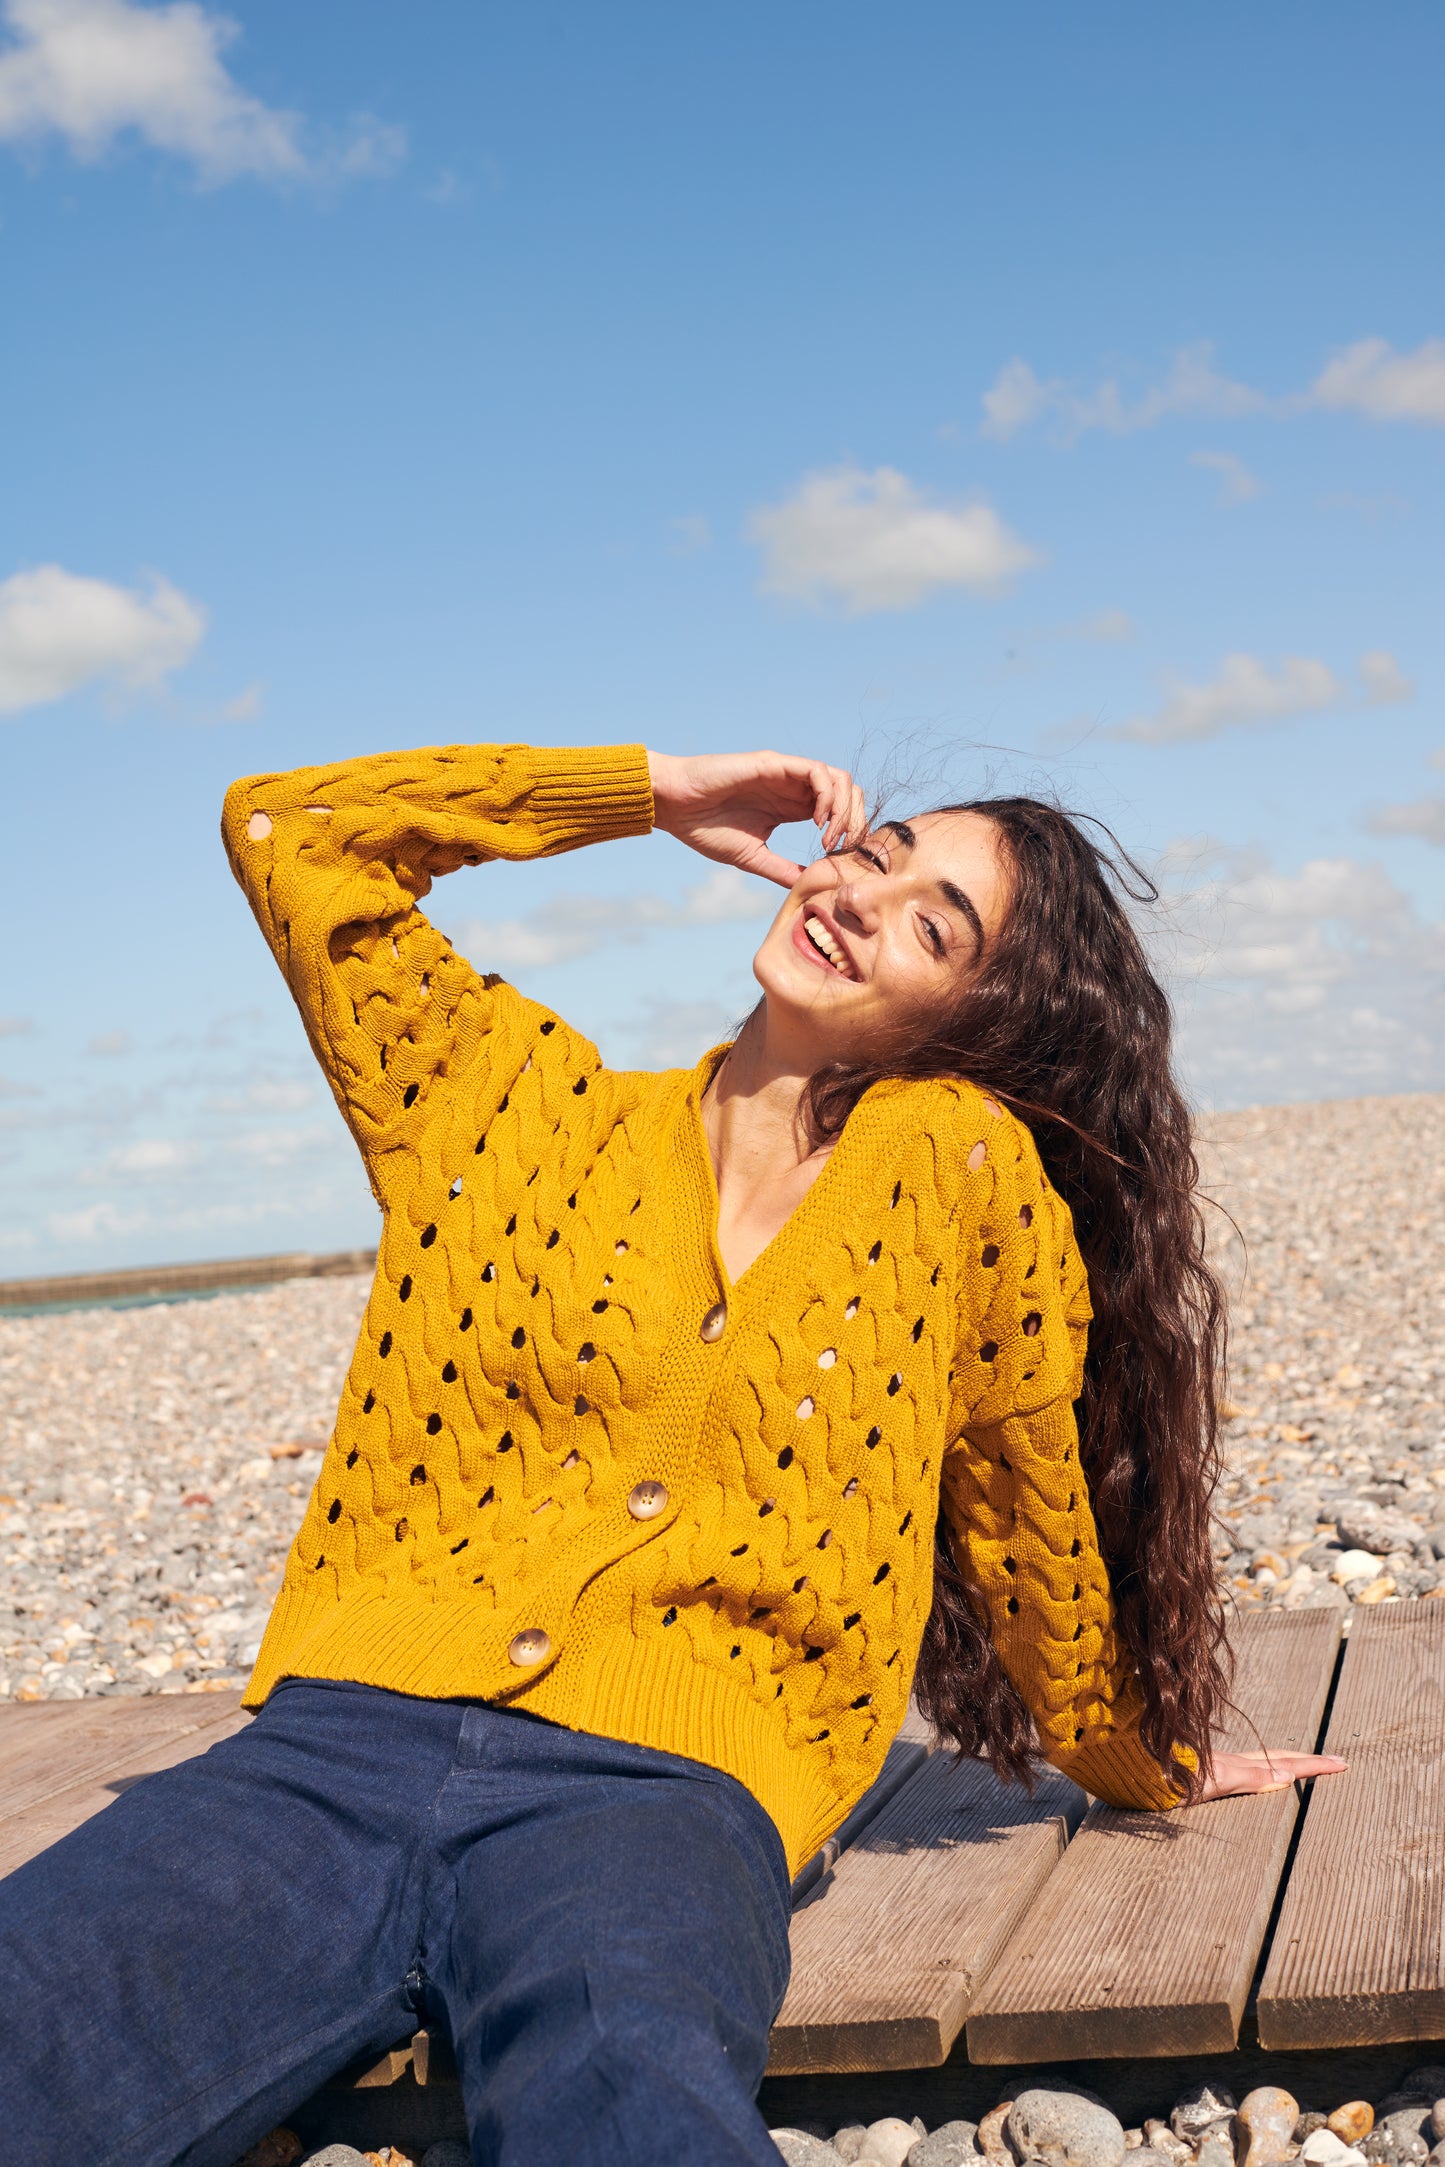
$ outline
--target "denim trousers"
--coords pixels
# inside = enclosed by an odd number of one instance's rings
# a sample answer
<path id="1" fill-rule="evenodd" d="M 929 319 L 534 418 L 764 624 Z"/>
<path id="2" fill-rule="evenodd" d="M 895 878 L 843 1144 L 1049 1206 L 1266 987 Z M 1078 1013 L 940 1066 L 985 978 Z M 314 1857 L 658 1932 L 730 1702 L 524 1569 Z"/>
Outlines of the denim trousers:
<path id="1" fill-rule="evenodd" d="M 777 2167 L 778 2156 L 753 2101 L 788 1972 L 789 1877 L 777 1829 L 741 1783 L 702 1764 L 474 1702 L 425 1700 L 357 1684 L 299 1679 L 278 1687 L 252 1725 L 201 1756 L 132 1785 L 102 1813 L 0 1882 L 0 2095 L 8 2127 L 36 2167 L 226 2167 L 338 2070 L 436 2021 L 454 2043 L 475 2163 L 514 2167 Z"/>

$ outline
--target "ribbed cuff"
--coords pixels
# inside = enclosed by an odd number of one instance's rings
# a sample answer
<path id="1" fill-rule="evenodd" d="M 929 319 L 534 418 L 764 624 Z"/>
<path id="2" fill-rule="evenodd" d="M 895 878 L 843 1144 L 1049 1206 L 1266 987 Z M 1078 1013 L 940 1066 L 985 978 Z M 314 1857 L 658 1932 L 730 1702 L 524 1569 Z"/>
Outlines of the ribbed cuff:
<path id="1" fill-rule="evenodd" d="M 1112 1806 L 1125 1809 L 1167 1810 L 1181 1803 L 1181 1794 L 1142 1745 L 1136 1733 L 1129 1730 L 1099 1738 L 1055 1764 L 1089 1794 Z"/>
<path id="2" fill-rule="evenodd" d="M 543 841 L 544 853 L 563 852 L 592 842 L 650 833 L 654 823 L 654 807 L 646 749 L 639 744 L 614 747 L 529 749 L 534 771 L 527 791 L 527 812 Z"/>

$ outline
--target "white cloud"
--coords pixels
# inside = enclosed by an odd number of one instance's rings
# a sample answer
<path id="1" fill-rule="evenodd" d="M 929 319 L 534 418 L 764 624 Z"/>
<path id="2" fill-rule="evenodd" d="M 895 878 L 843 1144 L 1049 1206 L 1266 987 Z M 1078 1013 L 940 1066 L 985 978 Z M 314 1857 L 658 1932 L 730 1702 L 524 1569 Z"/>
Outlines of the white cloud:
<path id="1" fill-rule="evenodd" d="M 146 7 L 129 0 L 2 0 L 0 17 L 12 40 L 0 54 L 0 140 L 23 143 L 58 135 L 79 160 L 93 163 L 130 130 L 157 149 L 190 161 L 202 182 L 219 183 L 246 175 L 265 179 L 348 178 L 392 171 L 405 152 L 404 132 L 365 115 L 355 116 L 345 136 L 313 152 L 306 147 L 302 115 L 271 107 L 238 86 L 221 57 L 240 32 L 237 23 L 190 0 Z"/>
<path id="2" fill-rule="evenodd" d="M 87 1051 L 91 1054 L 104 1057 L 123 1055 L 131 1051 L 131 1042 L 128 1032 L 122 1028 L 94 1036 L 88 1043 Z"/>
<path id="3" fill-rule="evenodd" d="M 246 721 L 256 718 L 260 713 L 264 704 L 265 686 L 258 681 L 249 685 L 221 707 L 221 719 L 229 721 Z"/>
<path id="4" fill-rule="evenodd" d="M 653 894 L 596 897 L 555 895 L 523 918 L 493 922 L 473 920 L 462 925 L 454 936 L 457 946 L 483 969 L 539 968 L 577 959 L 615 941 L 633 943 L 660 928 L 754 920 L 775 914 L 782 892 L 773 884 L 748 876 L 735 868 L 718 866 L 700 883 L 686 890 L 681 903 Z"/>
<path id="5" fill-rule="evenodd" d="M 140 1231 L 149 1223 L 149 1214 L 143 1209 L 126 1211 L 107 1199 L 69 1212 L 51 1213 L 48 1222 L 50 1233 L 55 1240 L 83 1245 Z"/>
<path id="6" fill-rule="evenodd" d="M 763 591 L 811 601 L 842 598 L 851 614 L 910 609 L 950 587 L 995 593 L 1019 573 L 1042 561 L 983 501 L 935 502 L 899 471 L 884 466 L 869 472 L 847 465 L 808 474 L 791 496 L 753 511 L 747 534 L 764 551 Z"/>
<path id="7" fill-rule="evenodd" d="M 1287 656 L 1273 668 L 1257 657 L 1239 651 L 1225 656 L 1214 680 L 1198 685 L 1176 680 L 1166 683 L 1167 699 L 1154 714 L 1137 717 L 1105 733 L 1113 738 L 1148 743 L 1175 743 L 1212 738 L 1232 728 L 1260 727 L 1299 716 L 1350 707 L 1390 704 L 1409 698 L 1413 689 L 1390 654 L 1374 650 L 1361 657 L 1358 691 L 1319 659 Z"/>
<path id="8" fill-rule="evenodd" d="M 740 1019 L 717 1001 L 653 1000 L 641 1018 L 623 1028 L 634 1043 L 634 1059 L 644 1068 L 693 1067 L 708 1049 L 731 1037 Z"/>
<path id="9" fill-rule="evenodd" d="M 0 584 L 0 714 L 52 703 L 91 681 L 106 680 L 134 689 L 153 687 L 189 660 L 204 635 L 206 612 L 163 578 L 153 576 L 149 594 L 74 574 L 53 563 L 17 573 Z"/>
<path id="10" fill-rule="evenodd" d="M 1313 860 L 1287 875 L 1256 854 L 1206 844 L 1176 850 L 1171 892 L 1170 976 L 1181 1015 L 1185 1064 L 1193 1086 L 1218 1103 L 1259 1102 L 1441 1087 L 1445 1080 L 1445 1005 L 1438 986 L 1445 963 L 1445 926 L 1423 919 L 1414 903 L 1377 864 L 1346 858 Z M 1192 859 L 1192 871 L 1208 875 L 1196 886 L 1178 879 Z"/>
<path id="11" fill-rule="evenodd" d="M 1382 835 L 1400 835 L 1414 837 L 1445 849 L 1445 797 L 1433 796 L 1407 803 L 1384 806 L 1369 816 L 1366 824 L 1371 832 Z"/>
<path id="12" fill-rule="evenodd" d="M 9 1016 L 0 1016 L 0 1038 L 25 1035 L 33 1030 L 33 1019 L 27 1017 Z"/>
<path id="13" fill-rule="evenodd" d="M 983 398 L 983 436 L 1004 442 L 1035 421 L 1051 420 L 1066 443 L 1095 428 L 1122 435 L 1153 427 L 1169 415 L 1185 413 L 1230 417 L 1259 411 L 1267 403 L 1262 393 L 1224 376 L 1213 367 L 1213 345 L 1203 342 L 1176 351 L 1168 377 L 1131 399 L 1112 377 L 1083 392 L 1063 378 L 1040 379 L 1027 361 L 1017 358 L 1006 365 Z"/>
<path id="14" fill-rule="evenodd" d="M 163 1138 L 150 1138 L 137 1141 L 117 1148 L 110 1153 L 106 1162 L 109 1171 L 120 1174 L 149 1176 L 181 1170 L 194 1164 L 201 1155 L 199 1147 L 193 1143 Z"/>
<path id="15" fill-rule="evenodd" d="M 1191 455 L 1191 464 L 1216 472 L 1220 477 L 1219 503 L 1233 505 L 1252 500 L 1261 494 L 1263 486 L 1258 479 L 1236 455 L 1227 452 L 1199 451 Z"/>
<path id="16" fill-rule="evenodd" d="M 225 1150 L 255 1165 L 281 1166 L 334 1144 L 339 1140 L 333 1131 L 318 1124 L 296 1127 L 277 1127 L 258 1129 L 227 1137 Z"/>
<path id="17" fill-rule="evenodd" d="M 1428 339 L 1410 353 L 1399 353 L 1383 338 L 1370 338 L 1356 342 L 1334 355 L 1306 394 L 1307 403 L 1330 409 L 1355 411 L 1375 420 L 1445 426 L 1445 338 Z"/>

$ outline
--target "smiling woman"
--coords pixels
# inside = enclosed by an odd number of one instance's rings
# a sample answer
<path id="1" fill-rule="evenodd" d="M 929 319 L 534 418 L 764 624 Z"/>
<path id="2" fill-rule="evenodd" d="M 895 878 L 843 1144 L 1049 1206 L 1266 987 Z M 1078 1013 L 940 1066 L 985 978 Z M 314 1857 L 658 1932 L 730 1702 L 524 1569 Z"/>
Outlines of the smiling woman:
<path id="1" fill-rule="evenodd" d="M 1224 1684 L 1207 1528 L 1220 1306 L 1200 1253 L 1187 1118 L 1170 1074 L 1168 1020 L 1104 854 L 1058 811 L 1027 800 L 987 800 L 869 829 L 857 784 L 838 768 L 770 753 L 675 760 L 634 747 L 567 751 L 455 746 L 249 779 L 226 796 L 227 853 L 291 990 L 385 1214 L 375 1282 L 330 1441 L 246 1695 L 252 1728 L 123 1799 L 0 1887 L 0 1955 L 27 1978 L 25 2033 L 6 2051 L 7 2098 L 78 2158 L 230 2158 L 339 2067 L 428 2019 L 453 2038 L 477 2155 L 538 2163 L 776 2162 L 753 2100 L 787 1973 L 789 1879 L 873 1782 L 914 1690 L 946 1739 L 1019 1774 L 1040 1754 L 1105 1801 L 1153 1809 L 1337 1767 L 1311 1757 L 1210 1755 Z M 464 961 L 419 909 L 434 879 L 464 864 L 542 856 L 658 827 L 787 891 L 754 962 L 763 997 L 739 1035 L 686 1072 L 614 1073 L 564 1020 Z M 770 849 L 777 825 L 811 816 L 826 849 L 805 868 Z M 277 1975 L 277 1947 L 313 1952 Z"/>

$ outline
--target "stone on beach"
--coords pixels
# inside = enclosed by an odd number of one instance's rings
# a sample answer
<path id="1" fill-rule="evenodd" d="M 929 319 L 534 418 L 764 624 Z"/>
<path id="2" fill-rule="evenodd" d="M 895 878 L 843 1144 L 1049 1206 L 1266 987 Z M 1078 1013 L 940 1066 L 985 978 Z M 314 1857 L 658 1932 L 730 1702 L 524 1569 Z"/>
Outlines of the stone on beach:
<path id="1" fill-rule="evenodd" d="M 1125 2154 L 1123 2126 L 1110 2109 L 1077 2092 L 1038 2088 L 1020 2092 L 1007 2118 L 1007 2138 L 1018 2160 L 1039 2167 L 1118 2167 Z"/>
<path id="2" fill-rule="evenodd" d="M 981 2159 L 976 2143 L 977 2124 L 965 2119 L 956 2119 L 945 2123 L 917 2141 L 907 2155 L 906 2167 L 968 2167 L 968 2163 Z"/>
<path id="3" fill-rule="evenodd" d="M 901 2167 L 925 2132 L 923 2124 L 906 2122 L 897 2117 L 884 2117 L 867 2126 L 862 2146 L 855 2157 L 859 2167 Z"/>
<path id="4" fill-rule="evenodd" d="M 1241 2149 L 1240 2167 L 1272 2167 L 1272 2163 L 1286 2160 L 1291 2154 L 1294 2127 L 1300 2115 L 1299 2103 L 1282 2087 L 1262 2086 L 1250 2091 L 1239 2105 L 1237 2122 L 1247 2139 L 1247 2145 Z"/>
<path id="5" fill-rule="evenodd" d="M 1372 2129 L 1374 2122 L 1374 2108 L 1368 2101 L 1352 2101 L 1341 2105 L 1328 2116 L 1326 2127 L 1348 2145 L 1356 2145 Z"/>
<path id="6" fill-rule="evenodd" d="M 1197 2146 L 1210 2131 L 1227 2128 L 1238 2106 L 1233 2092 L 1221 2083 L 1203 2082 L 1183 2094 L 1172 2109 L 1169 2118 L 1169 2125 L 1176 2138 L 1191 2146 Z"/>
<path id="7" fill-rule="evenodd" d="M 795 2128 L 781 2127 L 770 2131 L 771 2138 L 788 2167 L 845 2167 L 840 2156 L 831 2143 Z"/>

